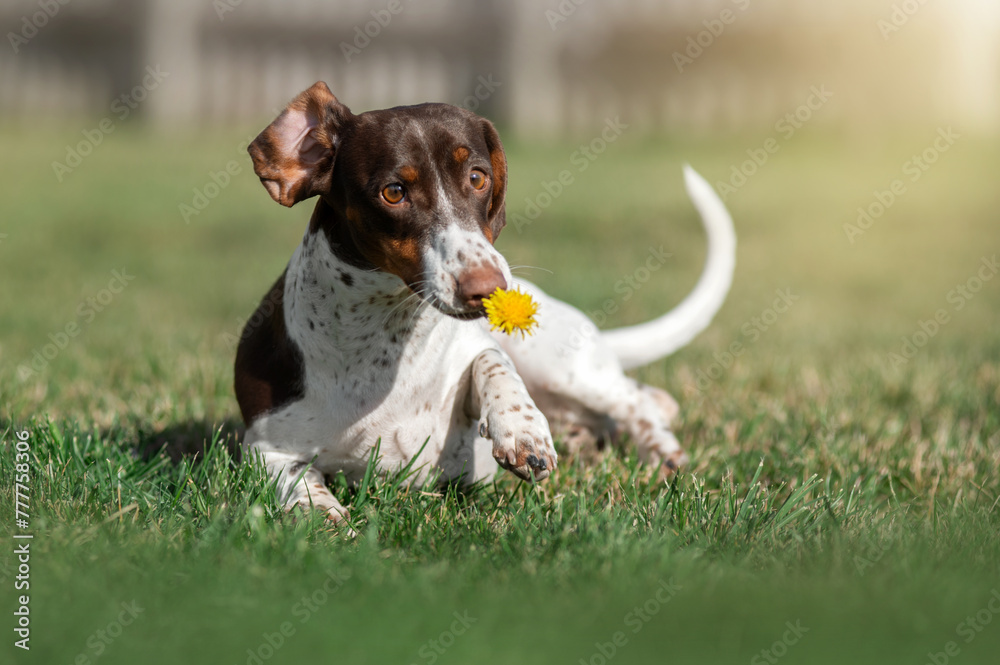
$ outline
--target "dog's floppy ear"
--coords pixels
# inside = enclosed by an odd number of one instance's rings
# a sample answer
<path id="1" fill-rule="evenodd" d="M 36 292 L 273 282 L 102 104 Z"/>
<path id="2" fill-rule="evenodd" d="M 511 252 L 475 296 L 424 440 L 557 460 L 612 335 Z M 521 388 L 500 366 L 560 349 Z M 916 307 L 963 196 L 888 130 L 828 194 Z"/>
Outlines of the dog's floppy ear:
<path id="1" fill-rule="evenodd" d="M 505 154 L 497 131 L 490 121 L 483 119 L 484 134 L 493 173 L 492 182 L 492 193 L 488 215 L 488 219 L 494 242 L 506 224 L 505 207 L 505 197 L 507 182 L 507 166 Z"/>
<path id="2" fill-rule="evenodd" d="M 329 188 L 334 160 L 344 125 L 353 116 L 348 108 L 337 100 L 324 82 L 318 82 L 294 99 L 288 106 L 248 147 L 254 166 L 254 170 L 273 199 L 279 203 L 289 207 Z"/>

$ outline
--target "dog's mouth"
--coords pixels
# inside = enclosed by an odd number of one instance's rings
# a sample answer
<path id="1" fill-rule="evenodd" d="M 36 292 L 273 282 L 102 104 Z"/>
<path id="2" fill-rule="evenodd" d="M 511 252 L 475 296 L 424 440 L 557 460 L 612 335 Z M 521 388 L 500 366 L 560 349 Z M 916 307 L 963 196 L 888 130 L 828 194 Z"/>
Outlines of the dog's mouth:
<path id="1" fill-rule="evenodd" d="M 435 302 L 430 300 L 430 304 L 443 314 L 456 319 L 465 321 L 478 319 L 486 316 L 485 307 L 471 308 L 473 309 L 465 308 L 461 309 L 452 307 L 445 304 L 439 301 Z"/>
<path id="2" fill-rule="evenodd" d="M 423 300 L 435 309 L 443 314 L 456 319 L 466 321 L 482 318 L 486 315 L 485 307 L 481 306 L 473 308 L 461 308 L 450 305 L 435 293 L 424 290 L 413 290 Z"/>
<path id="3" fill-rule="evenodd" d="M 485 316 L 485 309 L 481 308 L 462 312 L 449 313 L 445 311 L 445 313 L 454 318 L 461 320 L 474 320 Z"/>

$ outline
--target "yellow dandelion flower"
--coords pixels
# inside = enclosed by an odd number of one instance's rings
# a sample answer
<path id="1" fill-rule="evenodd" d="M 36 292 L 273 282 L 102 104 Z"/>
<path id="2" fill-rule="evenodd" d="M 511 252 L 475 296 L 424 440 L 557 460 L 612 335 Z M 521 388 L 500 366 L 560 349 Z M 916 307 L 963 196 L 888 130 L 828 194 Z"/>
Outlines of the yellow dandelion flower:
<path id="1" fill-rule="evenodd" d="M 537 323 L 535 316 L 538 310 L 538 305 L 532 299 L 530 295 L 519 290 L 503 290 L 498 288 L 491 296 L 483 301 L 487 316 L 493 330 L 500 329 L 506 334 L 510 335 L 517 331 L 524 337 L 525 333 L 532 334 L 532 329 Z"/>

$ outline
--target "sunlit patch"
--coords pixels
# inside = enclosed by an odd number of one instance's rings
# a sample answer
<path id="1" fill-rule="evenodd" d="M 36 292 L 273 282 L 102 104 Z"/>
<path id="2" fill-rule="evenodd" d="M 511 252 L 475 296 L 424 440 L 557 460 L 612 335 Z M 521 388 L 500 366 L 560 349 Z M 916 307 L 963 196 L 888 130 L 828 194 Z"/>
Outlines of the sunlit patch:
<path id="1" fill-rule="evenodd" d="M 491 296 L 483 301 L 487 316 L 493 330 L 500 330 L 509 336 L 520 331 L 522 338 L 533 333 L 532 328 L 538 325 L 535 316 L 539 308 L 529 294 L 516 290 L 504 291 L 498 287 Z"/>

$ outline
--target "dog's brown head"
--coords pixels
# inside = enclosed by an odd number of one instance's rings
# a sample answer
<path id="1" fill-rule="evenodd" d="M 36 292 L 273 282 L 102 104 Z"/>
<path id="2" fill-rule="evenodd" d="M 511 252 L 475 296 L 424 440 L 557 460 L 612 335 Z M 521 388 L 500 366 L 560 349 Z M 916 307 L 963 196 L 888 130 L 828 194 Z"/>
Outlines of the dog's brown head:
<path id="1" fill-rule="evenodd" d="M 288 206 L 317 195 L 321 197 L 313 218 L 313 230 L 323 230 L 339 257 L 361 267 L 374 267 L 397 276 L 439 310 L 454 317 L 471 318 L 482 314 L 482 300 L 497 288 L 505 288 L 511 281 L 508 265 L 492 246 L 505 224 L 506 158 L 496 129 L 489 121 L 466 110 L 444 104 L 425 104 L 354 114 L 334 97 L 325 83 L 319 82 L 298 96 L 248 147 L 256 173 L 276 202 Z"/>

